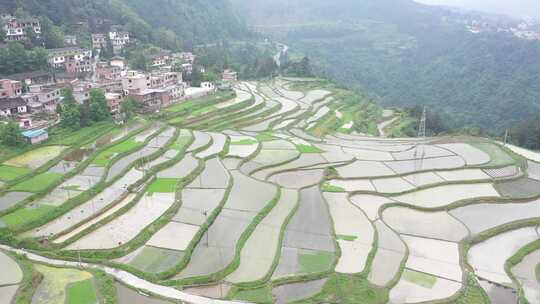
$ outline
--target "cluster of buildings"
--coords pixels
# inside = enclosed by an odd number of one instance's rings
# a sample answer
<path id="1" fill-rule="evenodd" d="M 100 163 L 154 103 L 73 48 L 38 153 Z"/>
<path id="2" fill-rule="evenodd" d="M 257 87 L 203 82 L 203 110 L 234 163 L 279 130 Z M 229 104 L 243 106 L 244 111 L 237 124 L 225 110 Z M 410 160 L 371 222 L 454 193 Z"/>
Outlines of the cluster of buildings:
<path id="1" fill-rule="evenodd" d="M 95 61 L 91 51 L 78 47 L 65 47 L 67 48 L 49 50 L 49 65 L 55 69 L 61 69 L 65 72 L 53 73 L 46 71 L 38 71 L 13 75 L 0 76 L 0 120 L 8 118 L 17 120 L 22 129 L 29 130 L 47 127 L 58 122 L 57 109 L 63 98 L 62 92 L 66 88 L 71 88 L 76 101 L 81 104 L 88 103 L 90 99 L 90 91 L 99 90 L 104 93 L 112 115 L 118 120 L 122 120 L 121 104 L 130 96 L 139 103 L 141 112 L 153 112 L 158 111 L 162 108 L 187 99 L 199 97 L 215 92 L 216 87 L 213 83 L 205 82 L 199 87 L 191 87 L 183 80 L 183 72 L 187 72 L 193 69 L 195 57 L 192 53 L 175 53 L 164 51 L 156 54 L 151 58 L 153 68 L 151 72 L 147 72 L 130 69 L 127 62 L 124 58 L 116 56 L 106 61 Z M 225 70 L 223 74 L 223 83 L 231 83 L 237 81 L 237 73 L 231 70 Z M 179 70 L 175 68 L 178 64 L 187 70 Z"/>
<path id="2" fill-rule="evenodd" d="M 97 50 L 102 50 L 108 47 L 108 43 L 110 43 L 112 47 L 114 54 L 119 54 L 124 48 L 130 44 L 130 36 L 129 32 L 121 30 L 117 27 L 113 27 L 107 34 L 101 33 L 96 33 L 91 35 L 92 43 L 92 47 Z"/>
<path id="3" fill-rule="evenodd" d="M 516 37 L 520 39 L 529 40 L 540 40 L 540 27 L 536 24 L 528 22 L 513 23 L 505 22 L 491 22 L 484 20 L 471 20 L 467 25 L 467 30 L 472 33 L 477 34 L 485 32 L 502 32 L 511 34 Z"/>
<path id="4" fill-rule="evenodd" d="M 5 35 L 5 42 L 18 42 L 27 40 L 29 36 L 31 31 L 38 37 L 41 35 L 41 25 L 39 20 L 35 18 L 17 18 L 11 15 L 1 15 L 0 18 L 2 20 L 3 28 Z"/>
<path id="5" fill-rule="evenodd" d="M 162 108 L 181 101 L 206 95 L 215 91 L 216 87 L 213 83 L 203 82 L 200 87 L 192 87 L 183 79 L 183 75 L 190 75 L 193 71 L 196 58 L 191 52 L 174 53 L 165 49 L 148 56 L 148 60 L 151 72 L 131 70 L 125 58 L 117 55 L 131 42 L 129 33 L 113 26 L 109 32 L 92 34 L 92 47 L 97 51 L 111 47 L 116 56 L 104 62 L 94 51 L 77 46 L 77 37 L 73 35 L 64 36 L 65 48 L 47 49 L 49 70 L 7 75 L 0 75 L 0 123 L 9 119 L 17 121 L 31 143 L 36 143 L 46 140 L 47 135 L 43 130 L 59 122 L 58 109 L 63 100 L 63 90 L 70 88 L 76 101 L 81 105 L 90 102 L 90 93 L 95 89 L 103 92 L 112 115 L 116 120 L 122 120 L 121 104 L 131 96 L 138 104 L 141 112 L 156 112 Z M 39 20 L 34 18 L 20 19 L 7 15 L 1 15 L 6 35 L 5 43 L 28 40 L 30 31 L 38 35 L 42 34 Z M 237 80 L 237 73 L 227 69 L 223 74 L 223 83 L 230 84 Z M 201 67 L 201 72 L 206 72 Z"/>

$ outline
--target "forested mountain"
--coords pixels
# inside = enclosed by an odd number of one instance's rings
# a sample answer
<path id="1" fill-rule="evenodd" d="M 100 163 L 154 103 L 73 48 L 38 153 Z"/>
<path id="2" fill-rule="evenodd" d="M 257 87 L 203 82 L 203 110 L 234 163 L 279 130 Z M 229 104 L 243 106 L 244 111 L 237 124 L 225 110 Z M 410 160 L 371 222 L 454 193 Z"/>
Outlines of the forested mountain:
<path id="1" fill-rule="evenodd" d="M 246 18 L 249 24 L 264 32 L 272 34 L 285 43 L 311 57 L 317 73 L 326 73 L 346 85 L 368 91 L 385 105 L 406 106 L 423 104 L 440 113 L 457 129 L 469 125 L 479 125 L 494 133 L 503 132 L 505 127 L 510 126 L 540 111 L 540 42 L 520 40 L 508 33 L 498 32 L 475 34 L 468 32 L 463 21 L 470 17 L 462 13 L 418 4 L 410 0 L 272 0 L 233 0 L 234 4 Z"/>
<path id="2" fill-rule="evenodd" d="M 17 9 L 26 11 L 32 15 L 49 18 L 56 25 L 71 25 L 86 21 L 91 29 L 95 29 L 107 24 L 122 25 L 136 37 L 143 42 L 153 42 L 169 38 L 173 32 L 182 45 L 187 45 L 213 42 L 217 39 L 241 38 L 248 33 L 240 19 L 235 16 L 228 0 L 155 0 L 149 1 L 139 0 L 18 0 L 0 0 L 0 9 L 15 13 Z"/>

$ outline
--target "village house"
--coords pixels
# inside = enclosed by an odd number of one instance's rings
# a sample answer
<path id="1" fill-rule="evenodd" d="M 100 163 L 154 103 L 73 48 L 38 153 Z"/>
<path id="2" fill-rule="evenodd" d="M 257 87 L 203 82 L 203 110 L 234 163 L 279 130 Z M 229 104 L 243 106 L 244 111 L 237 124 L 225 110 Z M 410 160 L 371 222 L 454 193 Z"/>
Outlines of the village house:
<path id="1" fill-rule="evenodd" d="M 227 69 L 223 71 L 222 78 L 223 82 L 228 83 L 233 83 L 237 81 L 238 81 L 238 76 L 237 72 Z"/>
<path id="2" fill-rule="evenodd" d="M 110 60 L 109 64 L 112 66 L 118 67 L 123 70 L 127 67 L 126 59 L 123 57 L 119 56 L 115 56 Z"/>
<path id="3" fill-rule="evenodd" d="M 103 49 L 107 47 L 107 42 L 105 34 L 100 33 L 96 33 L 91 35 L 92 43 L 92 48 L 95 49 Z"/>
<path id="4" fill-rule="evenodd" d="M 181 73 L 171 72 L 152 72 L 150 78 L 150 87 L 153 88 L 158 88 L 168 86 L 175 85 L 182 82 L 182 77 Z"/>
<path id="5" fill-rule="evenodd" d="M 172 58 L 171 52 L 163 50 L 158 53 L 154 54 L 149 57 L 151 64 L 152 67 L 156 68 L 168 65 L 170 65 Z"/>
<path id="6" fill-rule="evenodd" d="M 170 94 L 167 90 L 159 89 L 145 89 L 143 90 L 135 90 L 130 92 L 129 96 L 133 97 L 146 111 L 154 111 L 159 109 L 162 107 L 167 105 L 171 103 L 171 98 Z"/>
<path id="7" fill-rule="evenodd" d="M 130 37 L 129 32 L 123 31 L 114 30 L 110 32 L 109 33 L 109 38 L 111 42 L 113 48 L 113 52 L 116 54 L 118 53 L 125 47 L 130 44 Z"/>
<path id="8" fill-rule="evenodd" d="M 65 35 L 64 38 L 64 44 L 70 46 L 76 46 L 77 44 L 77 37 L 74 35 Z"/>
<path id="9" fill-rule="evenodd" d="M 118 119 L 120 112 L 122 102 L 125 100 L 125 96 L 123 94 L 117 93 L 105 93 L 105 97 L 107 102 L 108 107 L 110 108 L 111 114 L 115 119 Z"/>
<path id="10" fill-rule="evenodd" d="M 0 76 L 0 78 L 6 79 L 10 79 L 15 81 L 19 81 L 25 85 L 40 84 L 50 83 L 53 81 L 53 77 L 51 73 L 41 70 L 36 71 Z"/>
<path id="11" fill-rule="evenodd" d="M 12 80 L 8 79 L 0 79 L 0 98 L 12 97 L 16 97 L 22 95 L 22 89 L 23 91 L 22 83 L 19 81 Z"/>
<path id="12" fill-rule="evenodd" d="M 30 108 L 32 112 L 39 112 L 43 111 L 52 114 L 56 113 L 57 106 L 62 99 L 62 93 L 63 87 L 59 85 L 53 84 L 46 85 L 33 85 L 29 87 L 29 92 L 20 96 L 27 101 L 27 103 Z"/>
<path id="13" fill-rule="evenodd" d="M 78 47 L 65 47 L 67 48 L 49 49 L 49 57 L 48 61 L 50 66 L 56 69 L 60 69 L 70 74 L 74 74 L 87 73 L 92 72 L 92 51 Z"/>
<path id="14" fill-rule="evenodd" d="M 131 91 L 141 91 L 150 88 L 151 84 L 150 76 L 144 73 L 137 71 L 128 71 L 126 76 L 122 77 L 122 85 L 123 89 L 127 94 Z"/>
<path id="15" fill-rule="evenodd" d="M 29 31 L 33 31 L 38 37 L 41 33 L 41 25 L 38 19 L 34 18 L 23 18 L 19 19 L 12 16 L 4 16 L 3 19 L 5 35 L 5 41 L 11 42 L 27 40 Z"/>
<path id="16" fill-rule="evenodd" d="M 194 54 L 190 52 L 182 52 L 174 55 L 182 62 L 185 63 L 194 64 L 195 58 L 196 58 Z"/>
<path id="17" fill-rule="evenodd" d="M 22 133 L 23 137 L 31 144 L 34 145 L 39 144 L 47 140 L 48 140 L 48 132 L 44 129 L 40 129 L 36 130 L 26 131 Z"/>
<path id="18" fill-rule="evenodd" d="M 0 116 L 5 118 L 15 116 L 20 114 L 24 114 L 28 113 L 28 109 L 25 100 L 20 97 L 16 97 L 14 98 L 0 98 Z"/>
<path id="19" fill-rule="evenodd" d="M 96 65 L 95 76 L 98 81 L 107 81 L 107 80 L 111 81 L 120 80 L 122 77 L 122 69 L 119 67 L 110 65 L 109 63 L 105 62 L 98 62 Z"/>

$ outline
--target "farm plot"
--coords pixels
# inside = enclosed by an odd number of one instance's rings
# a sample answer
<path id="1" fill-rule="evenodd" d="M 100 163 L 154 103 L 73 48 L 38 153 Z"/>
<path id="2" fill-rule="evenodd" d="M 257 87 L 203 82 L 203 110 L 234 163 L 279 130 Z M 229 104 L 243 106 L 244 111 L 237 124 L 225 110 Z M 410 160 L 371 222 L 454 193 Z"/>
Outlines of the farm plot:
<path id="1" fill-rule="evenodd" d="M 512 165 L 513 166 L 502 167 L 504 168 L 489 169 L 485 169 L 484 172 L 485 172 L 491 177 L 495 179 L 505 179 L 517 177 L 522 174 L 520 168 L 516 166 Z"/>
<path id="2" fill-rule="evenodd" d="M 12 207 L 18 203 L 23 201 L 34 194 L 26 192 L 9 192 L 4 195 L 0 197 L 0 211 L 2 211 L 8 209 Z"/>
<path id="3" fill-rule="evenodd" d="M 277 204 L 272 210 L 258 225 L 246 243 L 241 252 L 240 259 L 241 262 L 238 268 L 226 278 L 226 281 L 236 283 L 255 281 L 264 277 L 270 270 L 274 260 L 280 242 L 281 230 L 287 218 L 292 212 L 298 201 L 298 192 L 293 190 L 288 190 L 284 189 Z"/>
<path id="4" fill-rule="evenodd" d="M 107 177 L 107 181 L 111 181 L 136 161 L 144 158 L 156 153 L 159 149 L 164 147 L 171 139 L 175 132 L 174 128 L 168 128 L 167 130 L 157 136 L 153 139 L 144 147 L 140 150 L 120 159 L 113 164 L 109 169 Z"/>
<path id="5" fill-rule="evenodd" d="M 291 127 L 291 125 L 297 120 L 293 118 L 291 119 L 287 119 L 282 121 L 274 126 L 273 128 L 274 132 L 276 130 L 286 129 L 285 128 Z"/>
<path id="6" fill-rule="evenodd" d="M 311 90 L 313 91 L 308 91 L 305 97 L 301 98 L 300 101 L 309 105 L 311 105 L 315 102 L 321 100 L 332 93 L 332 92 L 324 90 Z"/>
<path id="7" fill-rule="evenodd" d="M 127 287 L 117 282 L 115 285 L 117 292 L 118 300 L 118 304 L 174 304 L 168 301 L 148 297 L 143 295 L 138 292 Z"/>
<path id="8" fill-rule="evenodd" d="M 534 179 L 540 181 L 540 164 L 530 161 L 527 162 L 528 166 L 527 172 L 529 177 L 529 178 Z"/>
<path id="9" fill-rule="evenodd" d="M 358 180 L 330 180 L 323 186 L 323 190 L 330 192 L 341 192 L 346 191 L 344 192 L 366 191 L 373 192 L 376 190 L 370 180 L 356 179 Z"/>
<path id="10" fill-rule="evenodd" d="M 160 248 L 180 251 L 184 251 L 188 246 L 200 228 L 199 226 L 182 223 L 175 222 L 171 222 L 157 232 L 147 243 L 148 247 L 149 246 Z"/>
<path id="11" fill-rule="evenodd" d="M 466 164 L 470 166 L 477 165 L 482 165 L 490 162 L 491 158 L 489 154 L 471 145 L 463 143 L 454 143 L 450 144 L 442 144 L 438 146 L 449 150 L 460 156 L 465 160 Z"/>
<path id="12" fill-rule="evenodd" d="M 520 303 L 517 295 L 514 289 L 494 284 L 490 282 L 482 280 L 479 280 L 480 287 L 484 290 L 492 304 Z"/>
<path id="13" fill-rule="evenodd" d="M 246 136 L 229 136 L 231 141 L 229 148 L 229 151 L 227 156 L 231 157 L 246 158 L 250 156 L 256 152 L 259 146 L 258 141 L 254 137 Z"/>
<path id="14" fill-rule="evenodd" d="M 538 195 L 540 192 L 540 181 L 532 179 L 525 178 L 521 178 L 517 180 L 498 182 L 496 185 L 497 190 L 504 196 L 513 197 L 529 197 Z"/>
<path id="15" fill-rule="evenodd" d="M 112 215 L 130 203 L 136 198 L 136 194 L 128 194 L 122 201 L 98 216 L 93 218 L 92 220 L 88 221 L 67 233 L 62 235 L 59 237 L 54 239 L 53 242 L 58 244 L 62 243 L 66 241 L 87 229 L 93 225 L 108 217 Z"/>
<path id="16" fill-rule="evenodd" d="M 384 210 L 382 217 L 385 223 L 400 234 L 410 235 L 457 242 L 462 240 L 469 235 L 467 228 L 459 221 L 446 212 L 424 212 L 402 207 L 393 207 Z"/>
<path id="17" fill-rule="evenodd" d="M 522 203 L 494 204 L 478 204 L 466 206 L 449 211 L 449 213 L 458 219 L 468 227 L 472 234 L 478 234 L 484 231 L 509 223 L 530 218 L 540 217 L 540 200 L 530 201 L 532 202 Z"/>
<path id="18" fill-rule="evenodd" d="M 159 131 L 161 127 L 160 125 L 156 123 L 149 127 L 149 128 L 138 134 L 134 137 L 134 141 L 137 142 L 142 143 Z"/>
<path id="19" fill-rule="evenodd" d="M 275 100 L 281 104 L 281 108 L 278 112 L 273 115 L 278 116 L 279 116 L 293 111 L 299 108 L 299 107 L 298 103 L 292 100 L 285 98 L 280 97 L 276 97 Z"/>
<path id="20" fill-rule="evenodd" d="M 332 110 L 328 107 L 326 106 L 323 106 L 312 116 L 307 120 L 308 125 L 309 124 L 315 122 L 316 122 L 329 113 Z"/>
<path id="21" fill-rule="evenodd" d="M 15 260 L 14 260 L 9 256 L 1 251 L 0 252 L 0 269 L 3 269 L 0 273 L 0 286 L 12 285 L 20 283 L 23 277 L 23 273 L 21 269 Z"/>
<path id="22" fill-rule="evenodd" d="M 353 156 L 357 159 L 359 160 L 378 161 L 393 161 L 394 159 L 390 153 L 389 152 L 372 150 L 344 147 L 342 148 L 344 152 Z"/>
<path id="23" fill-rule="evenodd" d="M 537 267 L 540 263 L 540 251 L 537 250 L 524 257 L 522 261 L 511 269 L 511 271 L 515 276 L 521 285 L 525 294 L 525 298 L 531 303 L 540 303 L 540 283 L 538 280 L 536 272 Z"/>
<path id="24" fill-rule="evenodd" d="M 356 161 L 349 165 L 337 168 L 336 169 L 340 177 L 345 178 L 359 178 L 376 177 L 389 176 L 396 175 L 396 173 L 382 162 L 370 161 Z"/>
<path id="25" fill-rule="evenodd" d="M 401 265 L 406 256 L 406 249 L 405 245 L 398 235 L 381 221 L 377 220 L 374 224 L 375 225 L 378 237 L 378 247 L 369 272 L 368 279 L 371 283 L 380 286 L 385 286 L 393 280 L 400 271 Z"/>
<path id="26" fill-rule="evenodd" d="M 224 199 L 225 189 L 195 189 L 187 188 L 182 190 L 182 205 L 175 216 L 173 217 L 173 221 L 193 225 L 201 225 L 207 221 L 207 218 L 214 209 L 218 207 L 219 203 Z"/>
<path id="27" fill-rule="evenodd" d="M 258 179 L 263 180 L 275 174 L 280 172 L 312 166 L 320 164 L 325 164 L 326 160 L 321 157 L 320 154 L 301 154 L 299 158 L 282 165 L 274 167 L 264 169 L 253 174 L 254 177 Z"/>
<path id="28" fill-rule="evenodd" d="M 264 120 L 258 123 L 251 125 L 250 125 L 247 127 L 242 128 L 242 129 L 247 131 L 262 132 L 268 130 L 272 124 L 280 119 L 280 117 L 275 117 L 275 114 L 273 114 L 274 117 L 267 119 Z"/>
<path id="29" fill-rule="evenodd" d="M 247 174 L 264 167 L 267 167 L 282 164 L 286 162 L 294 160 L 300 156 L 300 152 L 295 150 L 271 149 L 262 149 L 257 155 L 254 159 L 246 163 L 241 167 L 241 171 Z"/>
<path id="30" fill-rule="evenodd" d="M 406 269 L 398 284 L 391 290 L 389 296 L 391 303 L 399 304 L 410 303 L 418 303 L 445 299 L 450 297 L 457 293 L 461 289 L 462 285 L 457 282 L 440 278 L 419 272 Z"/>
<path id="31" fill-rule="evenodd" d="M 31 172 L 33 170 L 26 168 L 14 167 L 12 166 L 0 165 L 0 181 L 4 181 L 7 182 L 15 179 L 25 175 Z"/>
<path id="32" fill-rule="evenodd" d="M 299 189 L 318 184 L 322 180 L 324 173 L 324 169 L 317 169 L 313 170 L 302 170 L 286 172 L 277 174 L 272 176 L 269 180 L 283 187 L 287 187 L 293 189 Z"/>
<path id="33" fill-rule="evenodd" d="M 33 296 L 32 301 L 33 304 L 46 304 L 69 303 L 93 303 L 97 302 L 97 293 L 92 284 L 89 288 L 84 288 L 80 290 L 73 290 L 73 284 L 75 284 L 87 281 L 93 278 L 91 274 L 87 272 L 73 269 L 48 267 L 40 264 L 36 264 L 35 267 L 38 272 L 42 273 L 44 277 Z M 75 300 L 79 296 L 84 296 L 84 301 L 79 301 Z M 86 301 L 88 300 L 95 300 L 93 301 Z"/>
<path id="34" fill-rule="evenodd" d="M 438 184 L 444 182 L 444 179 L 435 173 L 433 172 L 426 172 L 422 173 L 416 173 L 409 175 L 403 177 L 404 180 L 416 187 L 421 187 Z"/>
<path id="35" fill-rule="evenodd" d="M 329 206 L 330 213 L 333 219 L 334 229 L 337 236 L 339 245 L 341 249 L 341 255 L 335 268 L 336 272 L 345 273 L 359 273 L 363 271 L 366 262 L 374 240 L 374 229 L 371 223 L 362 211 L 348 201 L 347 194 L 341 193 L 324 193 L 324 196 Z"/>
<path id="36" fill-rule="evenodd" d="M 146 227 L 156 220 L 168 209 L 173 205 L 175 198 L 174 193 L 154 193 L 153 195 L 145 194 L 135 206 L 125 213 L 108 223 L 70 245 L 65 250 L 105 249 L 116 248 L 128 242 L 140 233 Z"/>
<path id="37" fill-rule="evenodd" d="M 28 232 L 29 235 L 34 237 L 51 236 L 70 229 L 71 227 L 96 215 L 112 204 L 123 198 L 129 186 L 140 180 L 143 176 L 142 172 L 132 169 L 125 175 L 96 196 L 79 206 L 66 213 L 60 217 L 40 227 Z"/>
<path id="38" fill-rule="evenodd" d="M 187 151 L 188 152 L 192 152 L 200 149 L 208 145 L 212 142 L 212 137 L 207 133 L 202 132 L 198 131 L 193 131 L 194 139 L 193 143 L 190 146 Z"/>
<path id="39" fill-rule="evenodd" d="M 423 145 L 424 155 L 423 153 L 423 158 L 436 158 L 441 157 L 454 156 L 455 154 L 450 151 L 434 145 Z M 418 149 L 414 147 L 403 151 L 396 152 L 392 152 L 393 157 L 397 160 L 410 160 L 417 159 L 421 157 L 418 153 Z"/>
<path id="40" fill-rule="evenodd" d="M 421 160 L 411 160 L 397 161 L 385 162 L 386 165 L 399 174 L 407 174 L 415 172 L 424 171 L 438 170 L 455 169 L 460 168 L 466 165 L 463 159 L 459 156 L 447 156 L 449 157 L 429 158 Z"/>
<path id="41" fill-rule="evenodd" d="M 271 291 L 274 296 L 277 304 L 282 304 L 289 303 L 294 301 L 303 299 L 308 298 L 315 295 L 320 292 L 327 281 L 327 279 L 322 279 L 313 281 L 302 282 L 283 285 L 276 287 Z"/>
<path id="42" fill-rule="evenodd" d="M 460 262 L 459 245 L 457 243 L 425 238 L 403 235 L 401 237 L 404 241 L 409 249 L 409 256 L 406 263 L 406 267 L 413 270 L 429 274 L 458 282 L 462 281 L 462 272 Z"/>
<path id="43" fill-rule="evenodd" d="M 223 209 L 209 229 L 202 238 L 195 248 L 188 264 L 175 278 L 183 278 L 207 275 L 217 272 L 226 267 L 234 258 L 237 243 L 241 235 L 252 221 L 257 214 L 253 212 L 240 211 L 227 209 Z"/>
<path id="44" fill-rule="evenodd" d="M 300 191 L 300 204 L 298 209 L 287 226 L 285 232 L 280 261 L 274 274 L 273 278 L 281 277 L 301 273 L 307 273 L 325 271 L 331 266 L 334 259 L 334 242 L 331 233 L 331 222 L 329 212 L 322 196 L 317 187 L 305 189 Z"/>
<path id="45" fill-rule="evenodd" d="M 382 206 L 386 204 L 395 203 L 395 201 L 384 196 L 365 194 L 359 194 L 351 197 L 350 200 L 354 205 L 363 210 L 370 220 L 375 221 L 379 216 L 379 210 Z"/>
<path id="46" fill-rule="evenodd" d="M 203 151 L 196 154 L 196 157 L 202 159 L 208 158 L 216 155 L 222 152 L 225 147 L 225 145 L 227 141 L 227 136 L 224 135 L 219 133 L 209 133 L 212 139 L 212 145 L 207 149 Z"/>
<path id="47" fill-rule="evenodd" d="M 51 173 L 45 172 L 34 176 L 22 182 L 17 184 L 10 188 L 11 191 L 20 192 L 31 192 L 36 193 L 44 191 L 53 184 L 59 181 L 62 177 L 62 175 L 57 173 Z"/>
<path id="48" fill-rule="evenodd" d="M 519 147 L 508 144 L 508 145 L 505 146 L 513 152 L 519 155 L 535 162 L 540 163 L 540 153 L 535 152 Z"/>
<path id="49" fill-rule="evenodd" d="M 157 178 L 168 178 L 181 179 L 185 178 L 192 173 L 197 169 L 199 165 L 199 161 L 190 154 L 186 154 L 184 158 L 181 161 L 170 167 L 157 173 Z"/>
<path id="50" fill-rule="evenodd" d="M 390 178 L 385 178 L 375 179 L 371 180 L 377 192 L 382 193 L 389 193 L 389 194 L 405 192 L 416 188 L 413 185 L 403 178 L 399 177 L 392 177 Z"/>
<path id="51" fill-rule="evenodd" d="M 538 235 L 535 228 L 522 228 L 520 229 L 507 232 L 495 236 L 481 243 L 473 245 L 468 252 L 468 262 L 473 268 L 477 276 L 499 284 L 512 286 L 512 281 L 505 272 L 505 262 L 521 248 L 530 243 L 538 239 Z M 493 254 L 495 252 L 498 254 Z"/>
<path id="52" fill-rule="evenodd" d="M 313 142 L 322 142 L 322 140 L 307 133 L 305 131 L 301 129 L 296 128 L 291 130 L 290 129 L 290 133 L 301 139 Z"/>
<path id="53" fill-rule="evenodd" d="M 270 184 L 261 182 L 244 175 L 237 170 L 230 171 L 233 178 L 234 183 L 230 194 L 228 200 L 225 205 L 226 208 L 243 211 L 259 212 L 276 194 L 276 187 Z"/>
<path id="54" fill-rule="evenodd" d="M 446 185 L 425 189 L 418 191 L 394 197 L 393 198 L 394 200 L 415 206 L 427 208 L 435 208 L 447 205 L 464 200 L 478 198 L 492 198 L 499 197 L 498 193 L 494 188 L 492 184 L 486 183 L 482 184 L 470 184 L 450 185 Z"/>
<path id="55" fill-rule="evenodd" d="M 218 158 L 212 158 L 214 159 L 206 160 L 205 167 L 201 174 L 195 178 L 191 184 L 186 187 L 190 188 L 197 188 L 218 189 L 222 189 L 227 188 L 229 181 L 229 174 L 221 162 Z"/>
<path id="56" fill-rule="evenodd" d="M 454 182 L 457 181 L 474 181 L 491 180 L 490 176 L 483 171 L 479 169 L 458 169 L 460 170 L 444 171 L 439 171 L 435 173 L 446 181 Z"/>
<path id="57" fill-rule="evenodd" d="M 46 146 L 29 151 L 23 154 L 5 161 L 4 165 L 23 168 L 37 169 L 38 168 L 57 157 L 65 150 L 69 148 L 68 146 L 63 146 L 58 145 L 54 146 Z"/>
<path id="58" fill-rule="evenodd" d="M 148 246 L 145 245 L 125 256 L 116 260 L 116 261 L 133 267 L 141 271 L 149 273 L 158 273 L 166 271 L 175 266 L 184 256 L 184 252 Z"/>
<path id="59" fill-rule="evenodd" d="M 10 286 L 0 287 L 0 303 L 12 303 L 13 300 L 16 294 L 19 287 L 18 285 L 14 285 Z"/>

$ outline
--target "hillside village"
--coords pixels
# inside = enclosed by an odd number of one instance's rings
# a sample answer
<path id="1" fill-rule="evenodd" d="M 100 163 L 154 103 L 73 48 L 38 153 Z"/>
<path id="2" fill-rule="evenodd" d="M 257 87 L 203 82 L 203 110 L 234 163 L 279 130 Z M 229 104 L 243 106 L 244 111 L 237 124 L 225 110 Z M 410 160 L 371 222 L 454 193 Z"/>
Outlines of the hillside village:
<path id="1" fill-rule="evenodd" d="M 174 52 L 163 49 L 156 53 L 145 57 L 148 67 L 146 71 L 132 68 L 130 62 L 121 55 L 124 48 L 137 42 L 127 31 L 121 30 L 121 26 L 112 26 L 109 32 L 91 34 L 91 49 L 79 46 L 80 38 L 74 35 L 64 35 L 64 48 L 47 49 L 47 58 L 48 68 L 7 75 L 0 75 L 0 121 L 16 121 L 23 131 L 44 130 L 59 123 L 59 108 L 63 103 L 65 89 L 71 91 L 77 103 L 81 105 L 90 103 L 91 92 L 100 92 L 104 97 L 111 115 L 120 124 L 125 118 L 122 112 L 122 103 L 131 98 L 137 102 L 137 112 L 157 112 L 163 107 L 190 99 L 204 96 L 219 90 L 228 90 L 237 79 L 237 72 L 230 70 L 223 71 L 222 80 L 211 82 L 199 81 L 195 84 L 191 79 L 195 68 L 202 75 L 206 67 L 196 64 L 197 57 L 191 52 Z M 18 18 L 11 15 L 2 15 L 5 35 L 3 49 L 14 43 L 22 43 L 44 34 L 40 22 L 37 18 Z M 112 51 L 112 57 L 104 58 L 100 55 L 106 52 L 109 47 Z M 32 132 L 24 134 L 36 134 Z"/>

